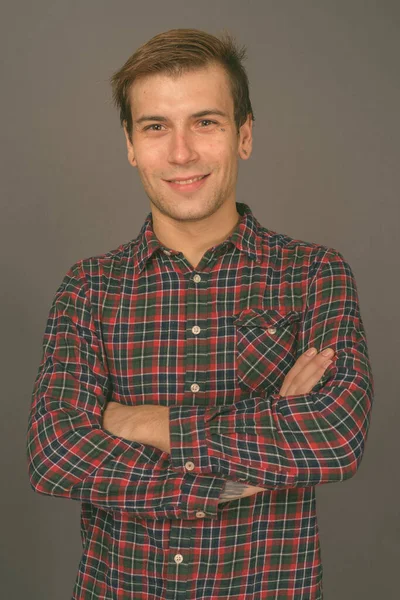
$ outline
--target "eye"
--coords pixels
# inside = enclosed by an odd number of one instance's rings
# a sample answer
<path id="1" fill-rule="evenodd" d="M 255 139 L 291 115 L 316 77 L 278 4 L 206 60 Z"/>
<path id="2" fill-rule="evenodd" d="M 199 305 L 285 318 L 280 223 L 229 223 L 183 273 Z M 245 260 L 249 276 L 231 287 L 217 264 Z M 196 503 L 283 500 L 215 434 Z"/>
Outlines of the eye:
<path id="1" fill-rule="evenodd" d="M 153 124 L 151 125 L 147 126 L 143 129 L 146 130 L 144 131 L 149 130 L 154 127 L 161 127 L 161 125 L 159 124 Z M 158 130 L 152 130 L 155 131 L 160 131 Z"/>
<path id="2" fill-rule="evenodd" d="M 144 131 L 150 130 L 151 131 L 161 131 L 161 129 L 153 129 L 157 127 L 162 127 L 162 125 L 157 123 L 154 124 L 149 125 L 145 127 L 144 126 Z M 203 119 L 200 122 L 200 123 L 204 124 L 217 124 L 217 122 L 212 120 L 207 119 Z"/>
<path id="3" fill-rule="evenodd" d="M 203 119 L 199 122 L 201 123 L 205 123 L 218 124 L 214 121 L 206 119 Z"/>

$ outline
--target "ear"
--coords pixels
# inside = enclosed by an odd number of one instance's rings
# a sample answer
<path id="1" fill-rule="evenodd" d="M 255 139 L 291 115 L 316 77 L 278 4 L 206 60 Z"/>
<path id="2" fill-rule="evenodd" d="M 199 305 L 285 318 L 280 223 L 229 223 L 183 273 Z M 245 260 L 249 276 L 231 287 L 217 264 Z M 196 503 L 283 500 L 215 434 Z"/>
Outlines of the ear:
<path id="1" fill-rule="evenodd" d="M 130 139 L 128 134 L 126 121 L 123 121 L 123 127 L 126 140 L 128 161 L 132 166 L 137 167 L 137 163 L 135 159 L 135 155 L 132 143 Z"/>
<path id="2" fill-rule="evenodd" d="M 252 115 L 248 114 L 247 118 L 244 124 L 240 127 L 239 134 L 239 144 L 238 151 L 239 157 L 245 160 L 249 159 L 251 155 L 252 151 L 252 128 L 253 124 Z"/>

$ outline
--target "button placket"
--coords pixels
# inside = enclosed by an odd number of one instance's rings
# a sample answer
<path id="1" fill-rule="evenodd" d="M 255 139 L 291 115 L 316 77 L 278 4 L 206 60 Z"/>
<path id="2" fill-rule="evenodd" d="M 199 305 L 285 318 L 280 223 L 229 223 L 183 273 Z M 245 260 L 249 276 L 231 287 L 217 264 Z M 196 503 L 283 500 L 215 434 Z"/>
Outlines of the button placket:
<path id="1" fill-rule="evenodd" d="M 192 527 L 185 523 L 185 521 L 176 520 L 172 520 L 170 534 L 170 551 L 167 570 L 166 592 L 165 598 L 169 600 L 187 598 L 187 583 L 192 567 L 192 563 L 193 557 L 191 548 L 193 542 Z"/>
<path id="2" fill-rule="evenodd" d="M 185 378 L 185 386 L 186 396 L 183 401 L 183 404 L 193 405 L 193 402 L 200 404 L 205 401 L 204 393 L 207 389 L 207 379 L 208 365 L 203 357 L 209 357 L 207 337 L 209 296 L 208 287 L 208 282 L 211 275 L 206 271 L 200 273 L 192 272 L 189 276 L 186 295 L 186 319 Z M 202 338 L 200 346 L 197 336 Z M 195 401 L 193 394 L 199 394 Z M 201 348 L 201 356 L 198 355 Z"/>

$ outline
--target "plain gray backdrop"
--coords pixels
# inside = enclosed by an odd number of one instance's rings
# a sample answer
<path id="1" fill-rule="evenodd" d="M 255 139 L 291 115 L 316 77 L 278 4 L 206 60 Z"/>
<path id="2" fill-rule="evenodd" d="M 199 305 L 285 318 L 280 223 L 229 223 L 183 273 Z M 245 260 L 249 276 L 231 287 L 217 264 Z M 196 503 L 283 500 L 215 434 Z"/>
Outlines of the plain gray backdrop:
<path id="1" fill-rule="evenodd" d="M 2 377 L 4 385 L 1 408 L 1 597 L 8 600 L 63 600 L 71 597 L 81 551 L 79 532 L 79 503 L 34 494 L 28 480 L 25 441 L 31 394 L 41 356 L 42 338 L 52 299 L 67 270 L 79 259 L 103 253 L 136 237 L 150 206 L 137 173 L 127 162 L 123 133 L 111 97 L 108 80 L 137 47 L 161 31 L 179 27 L 194 27 L 216 34 L 226 28 L 248 49 L 247 67 L 255 119 L 253 155 L 249 161 L 241 162 L 236 200 L 247 202 L 260 222 L 269 229 L 338 249 L 346 258 L 355 272 L 375 381 L 375 401 L 365 454 L 357 475 L 347 482 L 320 486 L 317 492 L 326 600 L 398 600 L 399 526 L 399 396 L 397 343 L 399 339 L 399 112 L 400 2 L 342 0 L 216 1 L 40 0 L 3 2 L 0 11 L 2 148 L 1 153 L 1 259 Z"/>

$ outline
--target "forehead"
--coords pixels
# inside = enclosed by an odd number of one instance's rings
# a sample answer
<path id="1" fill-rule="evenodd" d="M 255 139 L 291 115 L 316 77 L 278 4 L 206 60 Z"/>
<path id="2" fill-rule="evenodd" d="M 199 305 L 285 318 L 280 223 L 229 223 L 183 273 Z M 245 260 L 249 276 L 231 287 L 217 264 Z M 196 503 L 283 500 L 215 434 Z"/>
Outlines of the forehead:
<path id="1" fill-rule="evenodd" d="M 205 107 L 211 106 L 222 110 L 233 116 L 233 100 L 226 71 L 219 65 L 212 65 L 174 76 L 163 74 L 152 74 L 141 78 L 132 85 L 129 94 L 133 120 L 145 112 L 154 114 L 175 113 L 180 114 L 184 112 L 193 113 Z"/>

